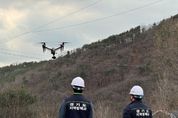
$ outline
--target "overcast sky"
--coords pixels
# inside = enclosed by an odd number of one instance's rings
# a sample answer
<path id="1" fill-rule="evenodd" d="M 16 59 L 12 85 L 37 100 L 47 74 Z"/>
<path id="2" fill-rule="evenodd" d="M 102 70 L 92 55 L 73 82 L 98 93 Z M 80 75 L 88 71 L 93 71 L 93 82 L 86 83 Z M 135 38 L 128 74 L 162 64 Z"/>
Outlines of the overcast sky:
<path id="1" fill-rule="evenodd" d="M 43 53 L 39 42 L 44 41 L 48 42 L 46 46 L 53 47 L 57 47 L 59 44 L 59 42 L 66 41 L 71 42 L 66 45 L 66 51 L 71 50 L 82 47 L 84 44 L 88 44 L 95 41 L 107 38 L 111 35 L 118 34 L 139 25 L 143 26 L 151 24 L 161 21 L 161 20 L 178 14 L 178 0 L 0 0 L 0 67 L 7 65 L 32 61 L 36 61 L 47 60 L 51 59 L 50 52 Z M 61 54 L 59 51 L 57 55 Z"/>

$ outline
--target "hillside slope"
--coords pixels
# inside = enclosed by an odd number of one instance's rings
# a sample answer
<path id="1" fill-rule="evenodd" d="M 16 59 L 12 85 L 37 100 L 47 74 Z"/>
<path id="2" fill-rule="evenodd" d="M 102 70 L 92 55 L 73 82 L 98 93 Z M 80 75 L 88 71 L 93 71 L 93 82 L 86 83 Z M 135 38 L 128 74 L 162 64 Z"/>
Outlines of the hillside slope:
<path id="1" fill-rule="evenodd" d="M 95 107 L 95 118 L 106 118 L 110 117 L 114 118 L 121 117 L 123 108 L 129 101 L 128 91 L 135 84 L 143 86 L 145 93 L 145 100 L 151 107 L 154 111 L 162 109 L 169 111 L 173 111 L 177 109 L 178 103 L 177 101 L 178 97 L 177 93 L 178 91 L 177 81 L 178 69 L 178 64 L 177 60 L 178 56 L 178 15 L 165 20 L 161 21 L 159 25 L 155 24 L 147 30 L 139 26 L 121 34 L 111 36 L 106 39 L 87 45 L 85 45 L 81 48 L 71 52 L 70 54 L 52 61 L 36 63 L 26 63 L 16 66 L 5 67 L 0 69 L 1 93 L 11 90 L 25 89 L 29 93 L 36 97 L 37 101 L 29 107 L 33 107 L 32 113 L 33 117 L 42 118 L 46 118 L 48 117 L 53 118 L 57 117 L 58 107 L 64 98 L 72 93 L 70 85 L 71 79 L 79 75 L 85 79 L 87 87 L 86 88 L 85 95 L 89 97 L 92 100 Z"/>

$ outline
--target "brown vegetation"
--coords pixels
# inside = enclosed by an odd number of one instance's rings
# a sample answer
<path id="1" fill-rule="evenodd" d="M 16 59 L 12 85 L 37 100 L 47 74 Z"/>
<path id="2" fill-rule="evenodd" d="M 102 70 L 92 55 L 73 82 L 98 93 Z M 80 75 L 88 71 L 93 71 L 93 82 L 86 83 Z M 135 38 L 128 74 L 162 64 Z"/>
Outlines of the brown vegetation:
<path id="1" fill-rule="evenodd" d="M 154 25 L 147 30 L 144 29 L 139 26 L 121 34 L 111 36 L 108 38 L 88 45 L 84 45 L 81 49 L 77 49 L 70 54 L 52 61 L 36 63 L 26 63 L 15 66 L 6 67 L 0 69 L 1 95 L 8 90 L 12 90 L 15 88 L 21 89 L 22 87 L 31 97 L 35 96 L 35 100 L 33 103 L 23 106 L 19 106 L 19 104 L 15 104 L 15 110 L 13 109 L 1 107 L 2 115 L 7 118 L 21 118 L 27 116 L 23 114 L 32 114 L 25 118 L 56 118 L 58 114 L 59 105 L 66 96 L 72 94 L 70 85 L 71 79 L 77 76 L 81 76 L 85 79 L 87 86 L 85 90 L 85 95 L 94 103 L 95 118 L 117 118 L 122 116 L 122 110 L 129 102 L 128 93 L 130 88 L 135 84 L 143 86 L 145 93 L 144 101 L 155 111 L 160 110 L 165 110 L 171 112 L 176 110 L 178 105 L 177 99 L 178 85 L 177 87 L 178 64 L 177 60 L 178 56 L 178 17 L 173 17 L 169 19 L 164 20 L 158 25 Z M 7 116 L 7 110 L 18 115 Z M 19 97 L 17 97 L 17 101 L 19 101 Z"/>

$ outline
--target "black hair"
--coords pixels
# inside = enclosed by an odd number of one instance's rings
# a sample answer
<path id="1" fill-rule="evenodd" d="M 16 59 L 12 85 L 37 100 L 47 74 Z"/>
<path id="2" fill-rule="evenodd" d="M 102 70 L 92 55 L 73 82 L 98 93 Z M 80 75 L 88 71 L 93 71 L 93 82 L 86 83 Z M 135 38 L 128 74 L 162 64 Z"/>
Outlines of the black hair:
<path id="1" fill-rule="evenodd" d="M 74 89 L 73 87 L 74 94 L 75 93 L 82 93 L 84 91 L 82 90 Z"/>
<path id="2" fill-rule="evenodd" d="M 135 97 L 133 98 L 137 101 L 142 101 L 142 98 L 135 98 Z"/>
<path id="3" fill-rule="evenodd" d="M 83 87 L 76 86 L 72 86 L 74 93 L 82 93 L 84 89 Z"/>
<path id="4" fill-rule="evenodd" d="M 136 95 L 132 95 L 136 101 L 141 101 L 143 97 L 143 96 Z"/>

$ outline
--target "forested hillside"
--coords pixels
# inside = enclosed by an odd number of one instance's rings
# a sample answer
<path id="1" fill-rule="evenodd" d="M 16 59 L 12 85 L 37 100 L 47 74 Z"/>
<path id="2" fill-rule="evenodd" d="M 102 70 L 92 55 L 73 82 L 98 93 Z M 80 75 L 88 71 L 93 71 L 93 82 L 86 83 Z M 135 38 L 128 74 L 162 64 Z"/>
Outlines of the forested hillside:
<path id="1" fill-rule="evenodd" d="M 55 60 L 47 61 L 36 63 L 34 62 L 0 68 L 0 110 L 1 108 L 0 117 L 4 116 L 12 118 L 56 118 L 58 114 L 59 105 L 66 96 L 72 94 L 70 83 L 73 78 L 77 76 L 80 76 L 84 78 L 86 82 L 86 88 L 84 94 L 91 99 L 94 105 L 95 118 L 121 118 L 123 108 L 130 102 L 128 93 L 131 87 L 135 84 L 141 85 L 145 91 L 144 101 L 152 108 L 154 112 L 158 110 L 165 110 L 171 112 L 178 110 L 178 85 L 177 87 L 178 81 L 177 77 L 178 73 L 178 15 L 162 21 L 158 24 L 154 24 L 148 29 L 139 26 L 117 35 L 113 35 L 107 38 L 91 44 L 87 44 L 80 48 L 73 51 L 66 55 Z M 158 118 L 161 113 L 154 117 Z M 162 118 L 165 116 L 160 116 Z"/>

